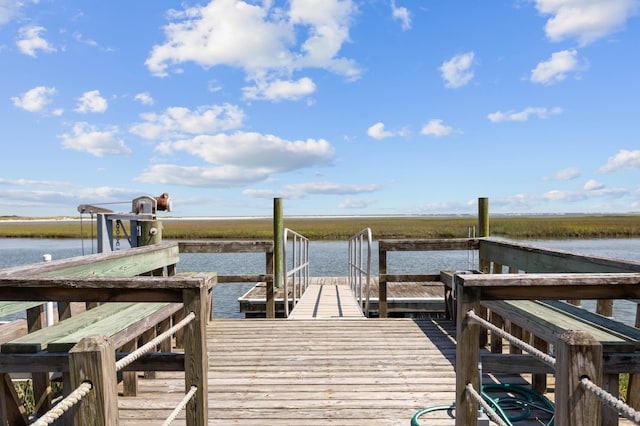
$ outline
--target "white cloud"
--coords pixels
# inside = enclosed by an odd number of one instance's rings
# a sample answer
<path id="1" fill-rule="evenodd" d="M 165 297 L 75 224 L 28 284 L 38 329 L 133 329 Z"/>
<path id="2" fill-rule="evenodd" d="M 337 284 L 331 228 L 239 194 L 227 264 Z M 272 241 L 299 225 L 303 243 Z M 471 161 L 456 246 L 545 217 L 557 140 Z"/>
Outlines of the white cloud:
<path id="1" fill-rule="evenodd" d="M 262 170 L 268 173 L 284 172 L 302 168 L 329 164 L 334 158 L 334 149 L 330 143 L 322 139 L 315 140 L 313 139 L 293 141 L 288 141 L 272 135 L 266 135 L 254 132 L 237 132 L 233 134 L 201 135 L 194 138 L 177 141 L 170 144 L 173 150 L 183 151 L 201 158 L 209 163 L 231 165 L 249 169 Z"/>
<path id="2" fill-rule="evenodd" d="M 0 25 L 3 25 L 11 21 L 15 17 L 19 15 L 20 9 L 24 6 L 24 2 L 15 0 L 0 0 Z"/>
<path id="3" fill-rule="evenodd" d="M 12 97 L 13 104 L 18 107 L 30 112 L 35 112 L 43 110 L 51 101 L 52 96 L 56 94 L 56 90 L 54 87 L 38 86 L 24 93 L 19 97 Z"/>
<path id="4" fill-rule="evenodd" d="M 587 181 L 584 186 L 584 190 L 588 191 L 601 190 L 605 188 L 605 185 L 593 179 L 592 179 L 588 181 Z"/>
<path id="5" fill-rule="evenodd" d="M 167 164 L 156 164 L 151 166 L 134 180 L 147 183 L 170 185 L 181 185 L 191 187 L 206 187 L 227 188 L 231 186 L 239 186 L 262 181 L 269 177 L 269 171 L 262 169 L 251 169 L 230 165 L 209 167 L 189 166 L 183 166 Z"/>
<path id="6" fill-rule="evenodd" d="M 607 163 L 599 169 L 603 173 L 607 173 L 619 170 L 620 169 L 627 168 L 636 169 L 640 168 L 640 150 L 628 151 L 630 150 L 621 150 L 614 156 L 609 158 Z"/>
<path id="7" fill-rule="evenodd" d="M 573 167 L 569 167 L 558 171 L 549 179 L 558 180 L 572 180 L 580 176 L 580 172 L 577 168 Z"/>
<path id="8" fill-rule="evenodd" d="M 16 43 L 21 52 L 29 56 L 36 57 L 38 49 L 44 52 L 54 52 L 57 50 L 49 44 L 45 39 L 39 35 L 47 30 L 43 27 L 39 26 L 28 26 L 20 28 L 19 33 L 19 38 Z"/>
<path id="9" fill-rule="evenodd" d="M 557 107 L 550 109 L 539 107 L 529 107 L 519 112 L 511 111 L 504 112 L 500 111 L 488 114 L 488 119 L 493 122 L 501 122 L 510 121 L 523 122 L 528 120 L 530 116 L 535 116 L 541 119 L 546 119 L 553 115 L 557 115 L 563 112 L 561 108 Z"/>
<path id="10" fill-rule="evenodd" d="M 101 96 L 99 90 L 92 90 L 84 93 L 78 100 L 78 105 L 75 111 L 81 113 L 102 113 L 106 111 L 108 107 L 107 100 Z"/>
<path id="11" fill-rule="evenodd" d="M 578 52 L 573 48 L 572 50 L 565 50 L 553 53 L 551 57 L 548 61 L 538 63 L 535 69 L 532 70 L 530 79 L 532 82 L 547 85 L 561 81 L 565 79 L 568 73 L 584 69 L 584 67 L 580 66 L 578 60 Z"/>
<path id="12" fill-rule="evenodd" d="M 372 138 L 380 140 L 391 137 L 395 136 L 395 133 L 390 131 L 385 130 L 385 126 L 383 122 L 378 122 L 368 128 L 367 132 L 368 136 L 372 137 Z"/>
<path id="13" fill-rule="evenodd" d="M 361 71 L 352 60 L 337 56 L 343 44 L 348 41 L 352 15 L 357 11 L 351 0 L 291 0 L 289 11 L 273 6 L 273 1 L 266 1 L 261 4 L 252 4 L 239 0 L 211 0 L 207 5 L 190 7 L 182 11 L 172 11 L 169 17 L 174 21 L 164 27 L 166 39 L 164 44 L 155 45 L 145 63 L 150 71 L 156 76 L 166 76 L 170 66 L 189 62 L 193 62 L 205 68 L 221 65 L 226 65 L 243 68 L 250 78 L 267 74 L 288 74 L 293 70 L 309 67 L 326 69 L 353 79 L 359 78 Z M 302 40 L 296 40 L 301 36 L 307 36 Z"/>
<path id="14" fill-rule="evenodd" d="M 441 71 L 442 77 L 445 81 L 445 87 L 450 88 L 459 88 L 469 83 L 472 79 L 474 75 L 470 68 L 472 67 L 474 58 L 474 52 L 469 52 L 457 55 L 447 61 L 445 61 L 439 69 Z"/>
<path id="15" fill-rule="evenodd" d="M 146 105 L 152 105 L 154 104 L 154 100 L 151 95 L 147 92 L 141 92 L 143 93 L 139 93 L 134 96 L 134 100 L 139 101 L 141 104 Z"/>
<path id="16" fill-rule="evenodd" d="M 638 0 L 535 0 L 538 11 L 544 15 L 551 15 L 545 26 L 545 31 L 548 38 L 553 41 L 559 41 L 569 38 L 576 38 L 582 46 L 590 43 L 622 28 L 629 17 L 638 11 Z"/>
<path id="17" fill-rule="evenodd" d="M 365 199 L 347 198 L 337 206 L 341 209 L 363 209 L 368 207 L 376 203 L 376 201 L 371 199 Z"/>
<path id="18" fill-rule="evenodd" d="M 0 185 L 21 186 L 52 186 L 56 187 L 63 186 L 67 186 L 71 185 L 70 183 L 58 181 L 44 181 L 40 180 L 18 179 L 8 179 L 0 178 Z"/>
<path id="19" fill-rule="evenodd" d="M 286 189 L 295 193 L 312 194 L 329 194 L 333 195 L 337 194 L 340 195 L 366 193 L 374 192 L 382 187 L 378 184 L 373 184 L 361 185 L 347 184 L 328 182 L 311 182 L 307 183 L 291 184 L 285 186 Z"/>
<path id="20" fill-rule="evenodd" d="M 438 137 L 447 136 L 453 132 L 453 128 L 449 126 L 443 125 L 443 120 L 439 119 L 432 119 L 422 127 L 421 132 L 422 135 Z"/>
<path id="21" fill-rule="evenodd" d="M 117 138 L 118 129 L 115 127 L 102 130 L 85 122 L 76 122 L 73 127 L 72 134 L 66 133 L 60 136 L 64 148 L 76 150 L 76 151 L 87 152 L 95 156 L 100 157 L 107 155 L 130 155 L 132 152 L 125 144 L 123 140 Z"/>
<path id="22" fill-rule="evenodd" d="M 394 20 L 399 20 L 402 25 L 402 30 L 405 31 L 411 29 L 411 18 L 409 10 L 405 7 L 397 7 L 395 1 L 396 0 L 392 0 L 391 5 L 392 12 L 392 16 Z"/>
<path id="23" fill-rule="evenodd" d="M 157 139 L 178 138 L 188 134 L 201 134 L 234 129 L 241 126 L 245 117 L 244 113 L 240 107 L 229 104 L 222 105 L 200 106 L 194 112 L 185 107 L 169 107 L 162 114 L 152 113 L 146 113 L 139 115 L 144 121 L 130 126 L 130 132 L 147 139 Z"/>
<path id="24" fill-rule="evenodd" d="M 301 199 L 311 194 L 316 195 L 355 195 L 365 193 L 370 193 L 378 190 L 382 187 L 377 184 L 358 185 L 329 182 L 305 182 L 307 183 L 289 184 L 278 190 L 269 190 L 249 189 L 243 190 L 243 194 L 252 197 L 270 199 L 276 196 L 289 199 Z M 348 198 L 339 208 L 354 208 L 365 207 L 364 202 L 370 204 L 374 201 L 357 200 Z"/>
<path id="25" fill-rule="evenodd" d="M 244 96 L 245 99 L 278 101 L 279 100 L 297 100 L 314 93 L 316 89 L 316 84 L 309 78 L 305 77 L 296 81 L 288 80 L 256 81 L 256 86 L 243 88 Z"/>

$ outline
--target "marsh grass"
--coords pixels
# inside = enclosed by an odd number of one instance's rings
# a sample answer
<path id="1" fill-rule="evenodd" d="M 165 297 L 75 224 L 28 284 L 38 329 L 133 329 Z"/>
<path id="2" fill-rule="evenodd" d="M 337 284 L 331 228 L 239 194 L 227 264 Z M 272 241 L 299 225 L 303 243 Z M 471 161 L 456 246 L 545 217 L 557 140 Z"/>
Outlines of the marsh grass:
<path id="1" fill-rule="evenodd" d="M 314 240 L 345 240 L 365 227 L 371 227 L 374 239 L 431 238 L 451 238 L 468 237 L 469 227 L 477 226 L 477 218 L 470 217 L 415 217 L 291 218 L 285 218 L 285 226 Z M 623 238 L 640 237 L 640 216 L 569 216 L 537 217 L 500 217 L 490 218 L 490 235 L 518 239 L 575 239 L 598 238 Z M 271 219 L 259 218 L 249 219 L 186 220 L 162 219 L 163 225 L 163 238 L 168 239 L 209 239 L 260 240 L 272 238 L 273 226 Z M 81 226 L 77 223 L 59 222 L 55 223 L 9 222 L 0 220 L 0 238 L 88 238 L 96 234 L 95 225 L 93 231 L 88 220 Z"/>

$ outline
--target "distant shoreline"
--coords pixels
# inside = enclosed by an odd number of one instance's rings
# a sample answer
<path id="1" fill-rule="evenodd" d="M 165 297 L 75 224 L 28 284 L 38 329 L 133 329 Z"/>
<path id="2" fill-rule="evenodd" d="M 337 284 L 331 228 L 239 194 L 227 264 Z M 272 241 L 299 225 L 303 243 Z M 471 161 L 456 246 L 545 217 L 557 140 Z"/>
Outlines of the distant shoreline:
<path id="1" fill-rule="evenodd" d="M 473 228 L 479 226 L 475 215 L 439 216 L 381 216 L 285 216 L 283 225 L 313 240 L 345 240 L 365 228 L 371 228 L 374 239 L 464 238 L 474 234 Z M 491 235 L 515 239 L 625 238 L 640 237 L 640 215 L 623 214 L 619 215 L 564 215 L 508 216 L 494 215 L 489 218 Z M 163 217 L 159 215 L 158 219 L 163 223 L 163 239 L 181 239 L 269 240 L 273 238 L 273 223 L 271 217 Z M 0 219 L 0 238 L 87 238 L 95 233 L 95 221 L 85 218 L 62 217 L 58 218 L 22 218 Z M 125 220 L 125 228 L 130 225 Z"/>

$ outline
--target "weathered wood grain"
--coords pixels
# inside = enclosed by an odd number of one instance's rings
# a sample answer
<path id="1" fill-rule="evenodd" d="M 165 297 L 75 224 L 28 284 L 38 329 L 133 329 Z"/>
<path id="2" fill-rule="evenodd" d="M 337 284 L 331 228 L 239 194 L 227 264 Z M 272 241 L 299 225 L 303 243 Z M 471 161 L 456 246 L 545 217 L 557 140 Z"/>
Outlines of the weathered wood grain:
<path id="1" fill-rule="evenodd" d="M 356 320 L 342 321 L 318 319 L 308 320 L 214 320 L 207 327 L 206 332 L 209 360 L 208 398 L 209 402 L 208 424 L 283 425 L 351 425 L 359 423 L 374 425 L 408 424 L 417 410 L 432 405 L 451 404 L 455 398 L 455 387 L 453 327 L 450 322 L 437 323 L 429 320 Z M 132 399 L 121 398 L 119 408 L 121 425 L 159 424 L 179 398 L 176 393 L 183 392 L 184 380 L 179 374 L 160 373 L 157 379 L 140 381 L 139 397 Z M 453 425 L 454 421 L 445 410 L 424 418 L 431 425 Z M 184 413 L 176 421 L 175 425 L 184 425 Z"/>

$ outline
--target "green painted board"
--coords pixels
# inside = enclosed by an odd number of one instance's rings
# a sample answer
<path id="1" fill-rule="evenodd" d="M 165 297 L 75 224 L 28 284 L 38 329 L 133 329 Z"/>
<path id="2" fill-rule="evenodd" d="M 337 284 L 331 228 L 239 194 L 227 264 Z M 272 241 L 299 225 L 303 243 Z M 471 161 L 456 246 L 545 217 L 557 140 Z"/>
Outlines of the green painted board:
<path id="1" fill-rule="evenodd" d="M 24 302 L 6 301 L 2 301 L 0 304 L 0 317 L 4 317 L 10 315 L 25 311 L 31 308 L 41 305 L 46 302 Z"/>
<path id="2" fill-rule="evenodd" d="M 35 353 L 46 349 L 49 342 L 59 339 L 66 335 L 82 330 L 85 336 L 87 327 L 94 323 L 113 316 L 135 304 L 134 302 L 112 302 L 97 307 L 70 318 L 17 339 L 2 345 L 0 349 L 2 353 Z"/>
<path id="3" fill-rule="evenodd" d="M 136 303 L 131 306 L 119 311 L 116 315 L 112 315 L 99 321 L 93 323 L 87 327 L 79 330 L 73 333 L 67 334 L 60 338 L 52 341 L 47 346 L 47 352 L 67 352 L 83 338 L 89 335 L 102 335 L 111 337 L 120 332 L 162 309 L 169 303 Z"/>

